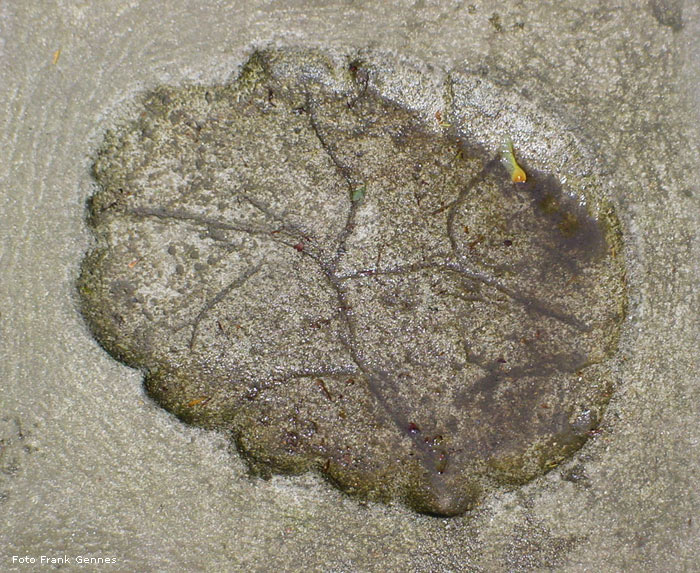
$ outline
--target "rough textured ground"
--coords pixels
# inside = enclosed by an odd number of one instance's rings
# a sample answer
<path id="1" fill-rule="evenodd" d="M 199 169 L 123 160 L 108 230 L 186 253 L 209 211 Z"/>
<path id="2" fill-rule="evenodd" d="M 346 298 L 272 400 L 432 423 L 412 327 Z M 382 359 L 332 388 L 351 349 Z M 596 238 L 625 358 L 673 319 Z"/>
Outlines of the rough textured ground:
<path id="1" fill-rule="evenodd" d="M 696 3 L 654 0 L 649 2 L 560 2 L 527 4 L 427 2 L 247 4 L 170 2 L 166 11 L 160 3 L 5 2 L 0 9 L 1 185 L 0 372 L 2 378 L 0 506 L 6 525 L 1 534 L 3 567 L 12 570 L 11 555 L 116 557 L 112 570 L 452 571 L 507 570 L 697 570 L 696 549 L 700 543 L 698 484 L 698 260 L 698 163 L 700 16 Z M 518 490 L 494 495 L 463 517 L 444 519 L 419 516 L 401 507 L 357 503 L 313 476 L 250 481 L 243 464 L 220 435 L 187 427 L 154 405 L 143 393 L 140 374 L 114 362 L 93 340 L 78 312 L 75 285 L 81 258 L 92 243 L 85 219 L 85 202 L 95 189 L 89 171 L 106 126 L 128 115 L 138 94 L 162 84 L 217 84 L 235 77 L 254 47 L 272 44 L 329 47 L 342 51 L 369 47 L 394 53 L 433 70 L 457 69 L 483 78 L 552 115 L 594 154 L 607 197 L 615 206 L 625 235 L 631 306 L 622 334 L 617 386 L 597 435 L 568 463 Z"/>

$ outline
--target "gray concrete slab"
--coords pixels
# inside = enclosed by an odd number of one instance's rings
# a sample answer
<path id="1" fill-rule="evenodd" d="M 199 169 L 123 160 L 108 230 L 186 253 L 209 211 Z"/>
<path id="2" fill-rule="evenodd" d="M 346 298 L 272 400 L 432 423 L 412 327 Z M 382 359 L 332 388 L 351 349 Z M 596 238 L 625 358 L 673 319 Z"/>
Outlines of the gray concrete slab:
<path id="1" fill-rule="evenodd" d="M 1 569 L 23 571 L 39 569 L 41 556 L 70 558 L 62 570 L 161 571 L 594 571 L 699 571 L 700 380 L 698 374 L 700 245 L 696 236 L 699 227 L 700 7 L 691 1 L 508 3 L 482 2 L 174 2 L 14 2 L 0 5 L 0 234 L 0 446 Z M 617 387 L 599 433 L 566 465 L 520 489 L 489 496 L 481 506 L 463 517 L 446 519 L 419 516 L 402 507 L 357 503 L 313 476 L 252 480 L 223 436 L 184 426 L 144 397 L 139 374 L 113 361 L 92 339 L 77 310 L 75 288 L 79 264 L 91 241 L 84 219 L 86 198 L 95 190 L 89 169 L 104 130 L 127 113 L 136 94 L 160 84 L 223 82 L 233 76 L 255 46 L 316 46 L 342 50 L 369 47 L 390 52 L 435 69 L 473 71 L 558 118 L 596 154 L 624 227 L 631 305 L 621 344 Z M 82 565 L 82 556 L 117 560 L 109 565 Z M 13 556 L 35 558 L 37 563 L 13 564 Z"/>

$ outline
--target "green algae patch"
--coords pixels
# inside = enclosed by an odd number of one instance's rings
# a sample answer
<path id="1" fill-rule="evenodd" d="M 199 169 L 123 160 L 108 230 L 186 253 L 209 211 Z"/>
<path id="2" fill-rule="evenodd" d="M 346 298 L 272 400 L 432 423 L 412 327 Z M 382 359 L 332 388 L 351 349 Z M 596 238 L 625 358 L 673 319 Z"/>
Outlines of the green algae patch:
<path id="1" fill-rule="evenodd" d="M 144 371 L 148 395 L 186 423 L 227 432 L 255 474 L 318 472 L 351 496 L 383 502 L 398 500 L 423 513 L 452 516 L 472 509 L 491 489 L 524 483 L 554 467 L 581 446 L 600 421 L 613 386 L 606 365 L 615 352 L 626 303 L 621 237 L 615 214 L 594 171 L 595 160 L 577 150 L 577 142 L 524 103 L 518 110 L 518 156 L 527 172 L 527 182 L 513 184 L 498 158 L 512 100 L 480 80 L 453 74 L 432 82 L 425 73 L 371 53 L 347 57 L 306 50 L 256 51 L 231 85 L 161 87 L 143 96 L 137 117 L 108 133 L 93 166 L 99 189 L 90 201 L 88 221 L 97 243 L 84 260 L 78 287 L 83 312 L 97 340 L 115 358 Z M 550 149 L 547 158 L 527 150 L 534 135 Z M 489 110 L 501 103 L 504 109 L 497 123 Z"/>

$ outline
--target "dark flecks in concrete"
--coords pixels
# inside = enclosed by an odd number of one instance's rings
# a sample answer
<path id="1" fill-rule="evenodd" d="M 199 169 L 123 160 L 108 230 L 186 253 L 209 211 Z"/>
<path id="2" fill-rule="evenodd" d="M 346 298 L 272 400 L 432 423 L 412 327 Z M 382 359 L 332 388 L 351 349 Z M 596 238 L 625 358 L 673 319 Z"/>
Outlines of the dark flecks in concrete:
<path id="1" fill-rule="evenodd" d="M 680 31 L 683 27 L 683 4 L 682 0 L 649 0 L 649 8 L 654 18 L 663 26 L 669 27 L 675 32 Z"/>

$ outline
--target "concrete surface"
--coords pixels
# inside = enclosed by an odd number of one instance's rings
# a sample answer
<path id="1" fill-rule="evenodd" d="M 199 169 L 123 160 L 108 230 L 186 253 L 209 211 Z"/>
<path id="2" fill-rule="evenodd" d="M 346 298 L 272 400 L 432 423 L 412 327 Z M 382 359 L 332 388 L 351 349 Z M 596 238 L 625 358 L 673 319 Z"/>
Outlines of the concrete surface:
<path id="1" fill-rule="evenodd" d="M 12 571 L 40 570 L 40 556 L 70 559 L 42 569 L 133 571 L 698 571 L 700 488 L 700 391 L 698 369 L 700 248 L 697 238 L 699 211 L 700 6 L 695 1 L 498 3 L 492 2 L 178 2 L 13 2 L 0 4 L 0 146 L 0 269 L 0 456 L 1 568 Z M 251 479 L 222 436 L 184 426 L 145 398 L 139 374 L 114 362 L 91 338 L 76 308 L 75 282 L 79 263 L 91 240 L 84 221 L 86 198 L 95 190 L 88 170 L 105 128 L 122 116 L 137 93 L 162 83 L 221 82 L 234 75 L 253 47 L 273 44 L 383 49 L 429 66 L 477 72 L 555 115 L 598 155 L 625 230 L 631 305 L 622 340 L 618 385 L 597 436 L 561 471 L 553 471 L 520 490 L 492 496 L 465 517 L 446 519 L 418 516 L 404 508 L 356 503 L 314 477 Z M 108 565 L 81 565 L 81 556 L 116 560 Z M 35 564 L 13 564 L 13 556 L 35 558 Z"/>

